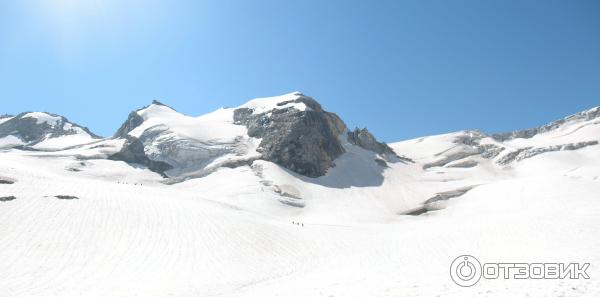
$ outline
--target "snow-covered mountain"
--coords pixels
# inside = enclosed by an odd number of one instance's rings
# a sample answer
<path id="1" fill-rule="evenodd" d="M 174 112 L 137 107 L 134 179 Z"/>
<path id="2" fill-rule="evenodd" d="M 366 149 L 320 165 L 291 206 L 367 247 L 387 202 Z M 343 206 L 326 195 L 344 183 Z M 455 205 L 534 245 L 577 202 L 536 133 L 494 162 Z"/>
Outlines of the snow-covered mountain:
<path id="1" fill-rule="evenodd" d="M 222 167 L 235 167 L 249 165 L 254 161 L 260 159 L 270 161 L 290 170 L 309 177 L 323 176 L 334 165 L 334 160 L 345 152 L 344 144 L 355 145 L 378 153 L 381 158 L 393 162 L 398 161 L 398 157 L 387 145 L 380 143 L 366 130 L 349 134 L 344 123 L 337 115 L 325 111 L 315 100 L 297 92 L 277 97 L 255 99 L 236 108 L 223 108 L 211 113 L 197 117 L 186 116 L 159 102 L 155 101 L 150 105 L 131 113 L 127 119 L 115 134 L 115 138 L 126 140 L 123 148 L 117 153 L 110 156 L 111 159 L 146 165 L 155 171 L 178 180 L 207 175 Z"/>
<path id="2" fill-rule="evenodd" d="M 0 118 L 1 133 L 21 138 L 20 146 L 7 146 L 0 154 L 0 296 L 438 296 L 530 296 L 595 296 L 600 294 L 600 223 L 600 107 L 590 109 L 537 128 L 491 135 L 480 131 L 462 131 L 387 144 L 381 143 L 366 129 L 349 130 L 339 117 L 324 110 L 317 101 L 299 92 L 276 97 L 255 99 L 236 108 L 224 108 L 202 116 L 188 116 L 158 102 L 132 112 L 113 137 L 98 139 L 85 129 L 90 141 L 71 144 L 55 129 L 69 127 L 65 118 L 54 121 L 38 116 L 45 133 L 28 135 L 32 121 L 26 115 Z M 483 279 L 470 289 L 455 285 L 447 274 L 452 260 L 462 254 L 474 255 L 482 262 L 529 263 L 591 263 L 588 279 L 539 280 Z M 36 146 L 52 139 L 65 140 L 50 149 Z M 16 129 L 23 117 L 24 129 Z"/>
<path id="3" fill-rule="evenodd" d="M 44 112 L 25 112 L 15 116 L 11 116 L 7 115 L 0 117 L 0 148 L 7 148 L 18 147 L 30 149 L 49 150 L 55 150 L 64 149 L 68 147 L 92 142 L 100 138 L 100 137 L 92 133 L 86 128 L 68 121 L 65 117 Z"/>
<path id="4" fill-rule="evenodd" d="M 536 128 L 504 133 L 488 135 L 480 131 L 464 131 L 437 136 L 421 138 L 398 143 L 393 146 L 398 150 L 408 150 L 419 159 L 424 160 L 420 157 L 432 157 L 424 164 L 424 168 L 444 166 L 445 167 L 472 167 L 486 160 L 490 160 L 499 165 L 507 165 L 544 153 L 565 150 L 576 150 L 584 147 L 598 144 L 599 137 L 596 130 L 600 121 L 600 107 L 590 109 Z M 432 146 L 430 142 L 445 142 L 445 149 L 432 155 L 426 155 L 432 150 L 440 147 Z"/>

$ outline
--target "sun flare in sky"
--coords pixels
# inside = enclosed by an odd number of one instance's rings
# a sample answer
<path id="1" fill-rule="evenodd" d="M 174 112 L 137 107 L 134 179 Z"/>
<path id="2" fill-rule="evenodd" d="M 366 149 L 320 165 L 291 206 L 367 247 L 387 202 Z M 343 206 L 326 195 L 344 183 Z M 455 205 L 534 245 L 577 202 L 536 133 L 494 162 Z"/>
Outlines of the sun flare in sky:
<path id="1" fill-rule="evenodd" d="M 43 0 L 43 4 L 50 12 L 60 14 L 74 14 L 88 12 L 91 10 L 96 9 L 105 5 L 111 1 L 85 0 Z"/>
<path id="2" fill-rule="evenodd" d="M 88 0 L 43 0 L 34 8 L 38 19 L 44 24 L 43 31 L 48 42 L 53 46 L 56 56 L 65 63 L 76 58 L 82 51 L 85 46 L 92 40 L 107 29 L 115 26 L 114 18 L 118 8 L 119 3 L 112 1 Z"/>

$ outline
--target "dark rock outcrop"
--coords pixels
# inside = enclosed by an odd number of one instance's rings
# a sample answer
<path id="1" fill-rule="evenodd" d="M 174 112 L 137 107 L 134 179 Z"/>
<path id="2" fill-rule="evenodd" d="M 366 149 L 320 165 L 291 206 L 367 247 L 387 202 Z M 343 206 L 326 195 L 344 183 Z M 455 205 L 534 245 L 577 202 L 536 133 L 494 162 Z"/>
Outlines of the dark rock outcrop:
<path id="1" fill-rule="evenodd" d="M 460 188 L 453 190 L 438 193 L 434 196 L 428 199 L 423 203 L 425 204 L 429 204 L 434 202 L 448 200 L 454 198 L 459 197 L 463 195 L 474 188 L 476 186 L 468 186 Z"/>
<path id="2" fill-rule="evenodd" d="M 466 130 L 460 135 L 456 136 L 456 138 L 452 141 L 457 144 L 461 144 L 469 146 L 478 146 L 483 138 L 487 136 L 486 134 L 478 130 Z"/>
<path id="3" fill-rule="evenodd" d="M 444 166 L 449 163 L 454 161 L 463 159 L 472 156 L 480 154 L 482 151 L 478 148 L 480 147 L 475 147 L 473 148 L 465 148 L 464 150 L 448 155 L 441 159 L 430 163 L 427 163 L 423 165 L 423 169 L 427 169 L 433 167 L 439 167 Z"/>
<path id="4" fill-rule="evenodd" d="M 117 131 L 114 136 L 116 138 L 123 138 L 130 132 L 142 124 L 144 120 L 138 113 L 138 111 L 145 109 L 152 105 L 164 106 L 174 110 L 173 108 L 154 99 L 151 104 L 143 107 L 134 111 L 130 112 L 127 119 L 120 127 Z"/>
<path id="5" fill-rule="evenodd" d="M 55 198 L 63 200 L 72 200 L 79 199 L 78 197 L 70 195 L 56 195 Z"/>
<path id="6" fill-rule="evenodd" d="M 13 184 L 16 182 L 13 179 L 0 177 L 0 184 Z"/>
<path id="7" fill-rule="evenodd" d="M 448 163 L 474 156 L 479 156 L 486 159 L 492 159 L 499 155 L 505 148 L 494 144 L 480 144 L 481 140 L 488 135 L 476 130 L 469 130 L 458 136 L 452 141 L 458 146 L 453 147 L 453 153 L 447 153 L 443 158 L 436 161 L 424 164 L 422 169 L 427 169 L 433 167 L 438 167 L 442 166 L 460 168 L 467 168 L 476 166 L 477 162 L 473 160 L 464 160 L 453 165 Z"/>
<path id="8" fill-rule="evenodd" d="M 488 159 L 490 159 L 494 158 L 500 154 L 501 152 L 505 150 L 505 148 L 503 147 L 498 146 L 494 144 L 486 144 L 482 145 L 479 145 L 480 150 L 482 151 L 481 153 L 481 157 Z"/>
<path id="9" fill-rule="evenodd" d="M 353 144 L 374 152 L 382 156 L 386 161 L 390 161 L 394 158 L 400 158 L 387 144 L 379 142 L 376 139 L 366 128 L 360 129 L 355 127 L 355 130 L 347 133 L 347 137 L 349 142 Z"/>
<path id="10" fill-rule="evenodd" d="M 0 202 L 5 202 L 14 200 L 17 198 L 14 196 L 3 196 L 5 197 L 0 197 Z"/>
<path id="11" fill-rule="evenodd" d="M 120 151 L 108 157 L 108 159 L 112 160 L 116 160 L 123 161 L 129 163 L 139 164 L 145 166 L 150 170 L 158 173 L 165 177 L 164 172 L 174 167 L 164 162 L 154 161 L 148 158 L 145 153 L 143 143 L 137 138 L 126 135 L 125 137 L 126 141 Z"/>
<path id="12" fill-rule="evenodd" d="M 282 106 L 291 102 L 301 102 L 307 106 L 306 110 L 299 110 L 293 107 L 274 109 L 270 113 L 254 114 L 252 109 L 246 108 L 239 108 L 234 111 L 234 123 L 247 126 L 249 136 L 262 139 L 258 149 L 262 156 L 262 159 L 273 162 L 300 174 L 311 177 L 317 177 L 325 174 L 327 170 L 334 165 L 333 161 L 345 151 L 338 137 L 347 127 L 337 115 L 324 111 L 318 102 L 309 97 L 302 96 L 292 101 L 281 102 L 277 105 Z"/>
<path id="13" fill-rule="evenodd" d="M 125 144 L 119 152 L 108 157 L 113 160 L 120 160 L 129 163 L 144 165 L 149 169 L 160 174 L 164 177 L 172 178 L 172 181 L 178 181 L 193 177 L 200 177 L 210 174 L 220 167 L 236 167 L 246 165 L 252 162 L 251 158 L 234 158 L 234 160 L 223 160 L 217 165 L 210 163 L 227 154 L 241 156 L 247 153 L 248 147 L 243 141 L 243 137 L 236 138 L 229 141 L 214 141 L 201 140 L 181 135 L 177 131 L 173 131 L 169 125 L 157 123 L 134 136 L 129 133 L 144 123 L 142 110 L 155 106 L 165 107 L 174 111 L 171 107 L 154 100 L 151 105 L 146 106 L 130 113 L 127 119 L 115 134 L 114 138 L 125 139 Z"/>
<path id="14" fill-rule="evenodd" d="M 583 148 L 589 146 L 593 145 L 597 145 L 600 143 L 597 141 L 587 141 L 583 142 L 571 143 L 566 144 L 549 146 L 545 147 L 527 147 L 515 150 L 506 154 L 496 161 L 500 165 L 506 165 L 515 161 L 517 162 L 546 152 L 562 151 L 575 150 Z"/>
<path id="15" fill-rule="evenodd" d="M 47 113 L 45 114 L 59 119 L 52 125 L 46 122 L 39 123 L 36 118 L 26 116 L 30 112 L 24 112 L 0 124 L 0 138 L 1 138 L 11 135 L 19 138 L 28 145 L 34 145 L 48 138 L 54 138 L 62 136 L 75 134 L 78 132 L 73 127 L 80 128 L 93 138 L 101 138 L 93 133 L 87 128 L 70 122 L 64 117 L 58 115 Z M 68 123 L 70 127 L 66 126 Z"/>
<path id="16" fill-rule="evenodd" d="M 129 114 L 127 119 L 120 127 L 115 134 L 114 137 L 119 138 L 123 138 L 127 136 L 127 134 L 143 123 L 143 118 L 136 112 L 134 111 Z"/>
<path id="17" fill-rule="evenodd" d="M 267 160 L 302 175 L 309 177 L 318 177 L 324 175 L 328 169 L 334 166 L 334 160 L 345 152 L 344 146 L 346 142 L 341 138 L 346 130 L 346 126 L 336 114 L 325 111 L 316 100 L 295 92 L 286 100 L 277 102 L 275 107 L 272 101 L 249 104 L 233 110 L 233 124 L 246 126 L 247 134 L 221 139 L 204 139 L 200 137 L 190 137 L 165 123 L 157 122 L 134 137 L 129 133 L 143 124 L 147 114 L 140 112 L 153 105 L 168 106 L 156 101 L 151 105 L 130 113 L 128 117 L 115 134 L 114 138 L 126 140 L 120 151 L 112 155 L 108 158 L 143 165 L 175 182 L 190 178 L 205 176 L 222 167 L 234 168 L 251 164 L 258 159 Z M 355 142 L 363 147 L 377 152 L 383 160 L 377 160 L 385 167 L 385 161 L 398 157 L 387 145 L 377 142 L 373 136 L 365 129 L 357 132 Z M 262 140 L 257 146 L 254 137 Z M 187 120 L 182 116 L 182 122 Z M 255 154 L 254 149 L 260 154 Z"/>
<path id="18" fill-rule="evenodd" d="M 478 185 L 473 185 L 460 188 L 453 190 L 442 192 L 437 193 L 432 197 L 423 202 L 421 206 L 418 207 L 399 214 L 402 215 L 407 215 L 416 216 L 424 214 L 444 208 L 444 207 L 437 204 L 441 201 L 444 201 L 462 196 L 477 186 Z"/>

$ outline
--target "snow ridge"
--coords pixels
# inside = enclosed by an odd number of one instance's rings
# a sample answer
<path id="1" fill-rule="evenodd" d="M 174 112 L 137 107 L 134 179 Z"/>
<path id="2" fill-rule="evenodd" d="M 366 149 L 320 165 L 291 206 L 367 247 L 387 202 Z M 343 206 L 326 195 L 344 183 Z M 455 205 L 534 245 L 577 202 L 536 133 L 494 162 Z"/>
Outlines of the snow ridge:
<path id="1" fill-rule="evenodd" d="M 18 146 L 25 147 L 29 149 L 52 150 L 58 150 L 73 146 L 92 142 L 101 138 L 91 132 L 86 128 L 70 122 L 64 117 L 54 114 L 43 112 L 25 112 L 13 117 L 5 117 L 0 120 L 0 148 L 9 148 Z"/>

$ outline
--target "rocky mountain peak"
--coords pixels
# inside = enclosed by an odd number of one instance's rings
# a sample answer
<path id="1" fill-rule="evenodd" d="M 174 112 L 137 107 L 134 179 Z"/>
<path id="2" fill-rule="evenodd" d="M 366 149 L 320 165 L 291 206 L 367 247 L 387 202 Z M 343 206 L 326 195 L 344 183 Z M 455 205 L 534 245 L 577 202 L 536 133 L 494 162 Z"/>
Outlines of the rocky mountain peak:
<path id="1" fill-rule="evenodd" d="M 87 128 L 71 122 L 66 118 L 62 116 L 45 112 L 25 112 L 15 116 L 4 116 L 0 122 L 0 139 L 10 139 L 7 143 L 8 146 L 23 146 L 28 147 L 33 146 L 43 141 L 64 136 L 78 135 L 92 139 L 99 139 L 101 137 L 93 133 Z"/>
<path id="2" fill-rule="evenodd" d="M 143 116 L 145 115 L 149 116 L 153 116 L 157 112 L 177 112 L 175 109 L 159 101 L 155 100 L 153 100 L 150 104 L 136 110 L 137 113 Z"/>
<path id="3" fill-rule="evenodd" d="M 297 92 L 261 102 L 252 101 L 240 108 L 234 110 L 234 124 L 247 126 L 249 137 L 260 138 L 261 140 L 257 150 L 261 153 L 261 158 L 275 163 L 300 174 L 312 177 L 322 176 L 333 165 L 333 161 L 345 151 L 338 137 L 346 130 L 346 126 L 337 115 L 324 111 L 319 103 L 312 98 Z"/>
<path id="4" fill-rule="evenodd" d="M 121 125 L 113 137 L 118 138 L 126 138 L 127 134 L 136 128 L 143 123 L 145 119 L 156 115 L 156 113 L 162 111 L 166 110 L 170 112 L 176 112 L 173 108 L 157 100 L 153 100 L 150 104 L 129 113 L 128 117 L 125 122 Z"/>
<path id="5" fill-rule="evenodd" d="M 144 119 L 139 115 L 137 111 L 133 111 L 129 113 L 128 117 L 125 122 L 121 125 L 117 131 L 114 136 L 116 138 L 125 138 L 129 132 L 130 132 L 140 125 L 144 122 Z"/>
<path id="6" fill-rule="evenodd" d="M 173 177 L 204 175 L 221 166 L 233 167 L 248 164 L 257 159 L 270 161 L 297 173 L 310 177 L 323 176 L 334 164 L 334 160 L 345 152 L 344 148 L 347 129 L 345 123 L 335 114 L 327 111 L 314 99 L 299 92 L 295 92 L 279 96 L 254 99 L 236 108 L 221 109 L 199 117 L 192 117 L 180 114 L 162 103 L 155 101 L 150 105 L 131 113 L 115 134 L 115 137 L 125 139 L 124 149 L 111 158 L 123 161 L 151 165 L 151 169 L 168 170 L 160 173 Z M 377 142 L 372 134 L 365 130 L 354 134 L 350 143 L 375 152 L 387 160 L 396 155 L 387 145 Z"/>
<path id="7" fill-rule="evenodd" d="M 369 132 L 367 128 L 360 129 L 355 127 L 355 130 L 347 133 L 348 141 L 353 144 L 361 147 L 368 150 L 375 152 L 380 155 L 385 159 L 389 161 L 395 158 L 400 158 L 394 151 L 393 149 L 386 144 L 381 142 L 378 142 L 374 136 Z"/>
<path id="8" fill-rule="evenodd" d="M 161 102 L 157 100 L 153 100 L 151 104 L 151 105 L 155 105 L 168 106 L 166 105 Z"/>

